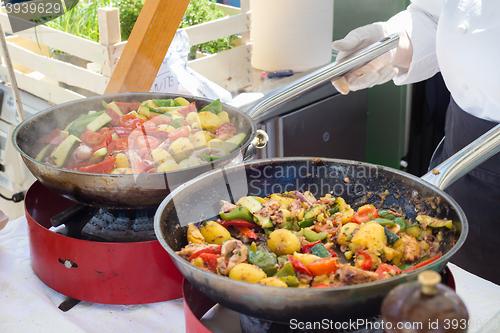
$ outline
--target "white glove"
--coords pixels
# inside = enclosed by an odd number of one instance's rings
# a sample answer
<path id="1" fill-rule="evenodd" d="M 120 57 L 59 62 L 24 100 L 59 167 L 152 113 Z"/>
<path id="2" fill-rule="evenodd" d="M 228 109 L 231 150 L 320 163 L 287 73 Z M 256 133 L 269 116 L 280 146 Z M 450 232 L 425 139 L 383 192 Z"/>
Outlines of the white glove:
<path id="1" fill-rule="evenodd" d="M 407 70 L 411 61 L 412 52 L 411 43 L 405 31 L 401 29 L 399 31 L 387 22 L 379 22 L 360 27 L 352 31 L 343 39 L 332 42 L 332 49 L 339 51 L 337 58 L 339 60 L 350 54 L 368 46 L 391 34 L 396 33 L 400 34 L 400 42 L 398 47 L 380 56 L 361 68 L 339 79 L 332 82 L 334 86 L 340 93 L 345 95 L 349 92 L 372 87 L 387 82 L 400 73 L 400 70 Z"/>

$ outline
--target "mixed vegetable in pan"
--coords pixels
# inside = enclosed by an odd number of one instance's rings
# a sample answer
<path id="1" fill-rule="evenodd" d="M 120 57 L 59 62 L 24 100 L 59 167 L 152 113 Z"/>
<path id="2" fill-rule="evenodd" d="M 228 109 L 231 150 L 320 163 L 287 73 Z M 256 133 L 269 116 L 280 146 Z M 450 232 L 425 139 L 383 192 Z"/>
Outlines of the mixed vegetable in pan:
<path id="1" fill-rule="evenodd" d="M 58 128 L 38 141 L 46 144 L 36 157 L 37 161 L 66 169 L 90 173 L 115 174 L 149 173 L 170 171 L 197 166 L 204 163 L 208 163 L 228 154 L 242 143 L 246 137 L 246 133 L 237 133 L 237 128 L 230 120 L 227 112 L 223 111 L 219 99 L 198 111 L 195 103 L 189 103 L 186 99 L 179 97 L 174 99 L 162 100 L 150 100 L 137 103 L 103 102 L 104 111 L 91 111 L 78 117 L 64 129 Z"/>
<path id="2" fill-rule="evenodd" d="M 443 220 L 425 215 L 418 215 L 415 221 L 408 219 L 401 213 L 391 210 L 381 210 L 370 204 L 364 205 L 355 211 L 341 197 L 335 198 L 328 194 L 318 200 L 309 192 L 292 191 L 263 198 L 250 196 L 241 198 L 236 205 L 223 201 L 219 220 L 203 222 L 199 227 L 192 223 L 188 225 L 187 236 L 188 244 L 178 254 L 192 264 L 205 270 L 237 280 L 279 287 L 323 288 L 365 283 L 388 278 L 419 268 L 438 259 L 442 255 L 438 250 L 444 232 L 452 230 L 454 226 L 452 220 Z M 334 248 L 340 250 L 351 263 L 340 263 Z"/>

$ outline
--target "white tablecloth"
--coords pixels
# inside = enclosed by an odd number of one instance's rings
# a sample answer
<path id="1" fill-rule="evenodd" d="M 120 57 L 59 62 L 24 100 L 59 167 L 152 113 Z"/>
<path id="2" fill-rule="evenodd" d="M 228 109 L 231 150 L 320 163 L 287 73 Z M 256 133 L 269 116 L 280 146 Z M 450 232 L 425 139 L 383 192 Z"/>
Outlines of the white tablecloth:
<path id="1" fill-rule="evenodd" d="M 182 299 L 154 304 L 125 306 L 96 304 L 82 302 L 67 312 L 59 311 L 58 306 L 66 297 L 44 285 L 31 270 L 27 232 L 27 222 L 24 216 L 8 223 L 5 229 L 0 231 L 0 332 L 48 332 L 52 333 L 85 332 L 163 332 L 185 332 L 185 325 Z M 477 323 L 493 318 L 500 309 L 500 286 L 494 284 L 469 273 L 454 265 L 449 264 L 456 282 L 458 295 L 463 299 L 468 308 L 471 320 Z M 477 332 L 481 325 L 475 325 L 468 332 Z"/>

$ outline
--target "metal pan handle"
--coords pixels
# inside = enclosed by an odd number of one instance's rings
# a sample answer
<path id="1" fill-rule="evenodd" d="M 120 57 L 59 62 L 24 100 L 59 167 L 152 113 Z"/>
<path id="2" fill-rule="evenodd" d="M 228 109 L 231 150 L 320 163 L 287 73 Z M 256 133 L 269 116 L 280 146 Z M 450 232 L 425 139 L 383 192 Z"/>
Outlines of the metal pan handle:
<path id="1" fill-rule="evenodd" d="M 489 131 L 443 162 L 431 171 L 420 178 L 443 190 L 491 157 L 500 151 L 500 124 Z"/>
<path id="2" fill-rule="evenodd" d="M 254 120 L 265 112 L 284 104 L 294 99 L 308 91 L 315 88 L 328 81 L 339 78 L 365 65 L 377 57 L 391 50 L 399 45 L 399 35 L 393 34 L 338 61 L 332 63 L 308 75 L 273 93 L 245 109 L 243 111 L 250 115 Z"/>

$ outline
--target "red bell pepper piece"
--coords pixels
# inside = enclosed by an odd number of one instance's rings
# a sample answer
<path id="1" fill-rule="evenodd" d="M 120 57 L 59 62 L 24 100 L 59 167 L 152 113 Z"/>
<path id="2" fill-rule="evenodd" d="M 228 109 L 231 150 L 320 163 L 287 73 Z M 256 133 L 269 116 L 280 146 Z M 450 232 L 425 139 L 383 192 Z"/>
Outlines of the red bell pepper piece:
<path id="1" fill-rule="evenodd" d="M 314 286 L 310 287 L 313 288 L 329 288 L 329 286 L 323 283 L 319 283 L 321 284 L 318 284 Z"/>
<path id="2" fill-rule="evenodd" d="M 139 107 L 141 104 L 141 102 L 130 103 L 124 102 L 115 102 L 115 103 L 123 114 L 129 113 L 129 112 L 133 111 L 137 111 Z"/>
<path id="3" fill-rule="evenodd" d="M 40 138 L 39 141 L 41 143 L 47 143 L 51 142 L 54 138 L 59 136 L 60 132 L 60 129 L 58 128 L 56 128 L 49 134 Z"/>
<path id="4" fill-rule="evenodd" d="M 393 270 L 395 274 L 398 275 L 402 273 L 402 270 L 398 267 L 384 263 L 380 265 L 375 272 L 375 274 L 376 272 L 379 276 L 378 280 L 382 280 L 385 279 L 386 275 L 384 274 L 385 272 L 389 273 Z"/>
<path id="5" fill-rule="evenodd" d="M 57 136 L 53 138 L 50 142 L 50 144 L 54 145 L 58 145 L 57 146 L 61 144 L 66 138 L 66 137 L 61 136 Z"/>
<path id="6" fill-rule="evenodd" d="M 311 276 L 312 276 L 312 274 L 309 270 L 300 260 L 296 258 L 292 255 L 288 254 L 287 256 L 288 260 L 292 265 L 295 271 L 296 272 L 300 274 L 305 274 Z"/>
<path id="7" fill-rule="evenodd" d="M 312 253 L 311 248 L 313 247 L 317 244 L 321 242 L 322 241 L 318 241 L 313 243 L 307 244 L 302 246 L 301 251 L 301 253 L 307 254 L 311 254 Z"/>
<path id="8" fill-rule="evenodd" d="M 252 230 L 247 227 L 241 226 L 234 226 L 237 230 L 241 232 L 242 234 L 248 238 L 252 239 L 256 239 L 258 238 L 257 234 L 252 231 Z"/>
<path id="9" fill-rule="evenodd" d="M 217 259 L 220 258 L 220 255 L 209 253 L 204 253 L 199 256 L 203 261 L 210 271 L 214 273 L 217 273 L 217 268 L 218 262 L 217 264 Z"/>
<path id="10" fill-rule="evenodd" d="M 307 264 L 307 268 L 313 275 L 318 276 L 325 275 L 333 273 L 337 271 L 339 262 L 338 258 L 323 258 L 315 260 L 314 260 L 310 262 Z"/>
<path id="11" fill-rule="evenodd" d="M 107 146 L 107 153 L 105 159 L 109 156 L 113 154 L 114 150 L 115 150 L 117 141 L 116 140 L 112 140 Z"/>
<path id="12" fill-rule="evenodd" d="M 328 250 L 328 252 L 333 256 L 331 257 L 336 257 L 337 255 L 337 253 L 331 250 Z"/>
<path id="13" fill-rule="evenodd" d="M 113 127 L 112 129 L 116 132 L 119 137 L 120 135 L 120 138 L 128 138 L 132 132 L 132 129 L 128 128 L 120 127 Z"/>
<path id="14" fill-rule="evenodd" d="M 216 247 L 208 247 L 196 252 L 189 257 L 188 260 L 189 261 L 195 259 L 201 255 L 205 253 L 217 254 L 220 255 L 221 253 L 222 246 L 218 246 Z"/>
<path id="15" fill-rule="evenodd" d="M 251 229 L 255 229 L 262 228 L 258 225 L 241 219 L 236 219 L 238 220 L 222 221 L 221 220 L 220 225 L 224 226 L 226 228 L 230 226 L 235 226 L 246 227 Z"/>
<path id="16" fill-rule="evenodd" d="M 110 158 L 94 165 L 86 167 L 82 167 L 78 170 L 81 172 L 95 173 L 102 174 L 106 174 L 110 172 L 113 169 L 116 158 Z"/>
<path id="17" fill-rule="evenodd" d="M 66 166 L 67 167 L 63 167 L 66 169 L 80 171 L 78 170 L 82 167 L 86 167 L 91 165 L 94 163 L 86 162 L 81 162 L 83 163 L 78 163 Z"/>
<path id="18" fill-rule="evenodd" d="M 438 252 L 435 256 L 420 263 L 416 265 L 405 270 L 404 272 L 407 273 L 422 267 L 438 259 L 442 256 L 442 252 Z"/>
<path id="19" fill-rule="evenodd" d="M 359 255 L 362 255 L 364 258 L 361 265 L 361 269 L 369 271 L 372 267 L 372 260 L 371 256 L 367 253 L 363 251 L 360 250 L 356 252 L 358 256 Z"/>

